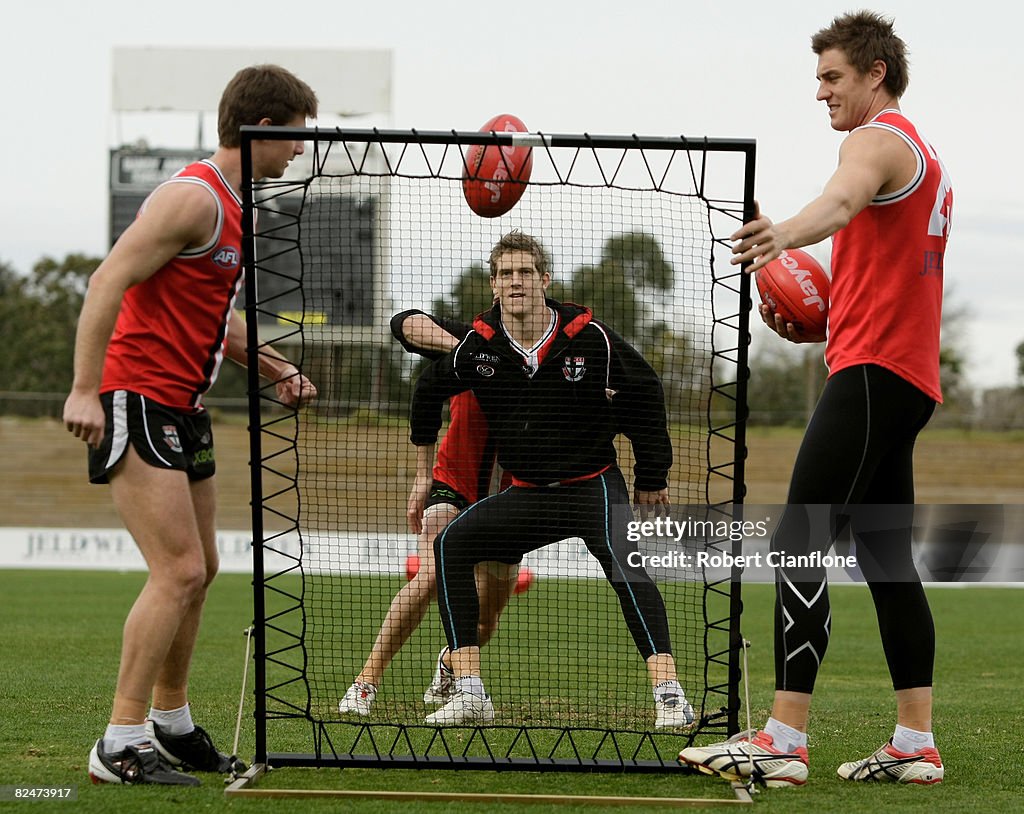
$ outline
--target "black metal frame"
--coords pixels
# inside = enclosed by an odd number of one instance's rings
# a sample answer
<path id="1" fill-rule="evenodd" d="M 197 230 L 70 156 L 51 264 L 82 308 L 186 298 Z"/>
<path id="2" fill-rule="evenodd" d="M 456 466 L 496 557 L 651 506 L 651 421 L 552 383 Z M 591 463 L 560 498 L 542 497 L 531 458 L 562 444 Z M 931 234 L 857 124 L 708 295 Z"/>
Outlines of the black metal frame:
<path id="1" fill-rule="evenodd" d="M 257 368 L 261 347 L 257 324 L 261 311 L 256 288 L 256 240 L 251 143 L 255 140 L 294 140 L 335 142 L 420 145 L 514 145 L 529 143 L 533 148 L 664 150 L 742 153 L 744 157 L 743 206 L 704 197 L 704 167 L 694 179 L 699 193 L 710 209 L 725 213 L 739 223 L 752 219 L 756 147 L 754 140 L 705 138 L 488 133 L 478 132 L 267 127 L 241 127 L 243 194 L 243 247 L 247 330 L 254 587 L 255 762 L 277 766 L 333 766 L 495 770 L 664 772 L 679 769 L 675 761 L 636 759 L 651 733 L 605 732 L 608 747 L 618 756 L 614 760 L 583 756 L 575 745 L 571 728 L 558 730 L 575 756 L 570 758 L 532 756 L 528 758 L 494 755 L 487 743 L 487 731 L 498 727 L 445 730 L 431 727 L 387 724 L 375 725 L 376 730 L 393 736 L 376 735 L 373 727 L 363 723 L 353 745 L 366 743 L 366 754 L 338 753 L 329 734 L 334 725 L 312 719 L 308 711 L 293 706 L 292 714 L 268 713 L 267 671 L 267 659 L 277 659 L 280 650 L 268 654 L 266 631 L 276 620 L 267 618 L 266 596 L 269 580 L 265 575 L 264 550 L 273 550 L 281 531 L 266 539 L 264 523 L 264 470 L 282 475 L 263 454 L 262 436 L 265 431 L 284 439 L 273 426 L 288 419 L 279 416 L 266 422 L 262 409 L 271 385 L 261 384 Z M 731 519 L 742 514 L 746 442 L 749 317 L 751 298 L 749 275 L 738 270 L 713 281 L 736 295 L 736 309 L 713 317 L 713 324 L 737 332 L 737 347 L 722 351 L 712 348 L 712 358 L 728 360 L 737 370 L 736 382 L 712 383 L 712 391 L 735 405 L 733 420 L 715 427 L 709 408 L 708 472 L 733 482 L 731 503 L 709 505 L 709 512 Z M 724 694 L 727 704 L 711 720 L 721 720 L 726 734 L 739 731 L 742 637 L 740 623 L 742 604 L 739 568 L 733 570 L 730 579 L 705 584 L 705 593 L 728 601 L 728 617 L 705 620 L 706 677 L 711 664 L 727 667 L 727 685 L 708 686 L 706 691 Z M 285 717 L 305 718 L 313 727 L 314 753 L 270 753 L 267 742 L 267 720 Z M 432 730 L 438 754 L 406 755 L 394 753 L 403 741 L 411 747 L 409 731 Z M 730 442 L 735 452 L 733 460 L 720 465 L 711 460 L 711 439 L 716 437 Z M 727 633 L 728 646 L 715 651 L 706 646 L 711 631 Z M 465 752 L 474 741 L 483 743 L 489 757 L 466 756 Z M 537 727 L 499 727 L 528 739 Z M 640 739 L 624 748 L 634 752 L 629 758 L 617 739 L 631 735 Z M 282 592 L 286 599 L 301 611 L 302 597 Z M 457 743 L 451 732 L 472 733 L 467 744 Z M 296 558 L 292 566 L 271 576 L 271 580 L 301 568 Z M 614 184 L 616 170 L 602 171 L 606 185 Z M 740 554 L 740 543 L 718 542 Z M 725 238 L 715 238 L 713 242 L 725 247 Z M 659 181 L 651 173 L 651 182 L 657 190 Z M 301 324 L 295 323 L 294 333 L 301 333 Z M 701 731 L 717 731 L 713 725 Z"/>

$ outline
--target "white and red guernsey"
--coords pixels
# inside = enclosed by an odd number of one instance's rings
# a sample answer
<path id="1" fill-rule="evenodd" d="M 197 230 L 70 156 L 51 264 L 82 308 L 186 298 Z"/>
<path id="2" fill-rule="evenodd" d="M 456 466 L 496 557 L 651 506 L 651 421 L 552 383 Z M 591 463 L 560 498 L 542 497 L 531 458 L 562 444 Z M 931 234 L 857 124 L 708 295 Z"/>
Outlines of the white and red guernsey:
<path id="1" fill-rule="evenodd" d="M 215 165 L 206 159 L 185 167 L 164 184 L 189 183 L 206 187 L 217 201 L 218 217 L 214 234 L 205 245 L 182 252 L 145 281 L 127 289 L 108 348 L 100 391 L 132 390 L 175 410 L 192 413 L 202 409 L 202 398 L 215 381 L 226 350 L 228 322 L 242 282 L 241 243 L 241 201 Z"/>
<path id="2" fill-rule="evenodd" d="M 826 358 L 830 374 L 861 363 L 880 365 L 905 379 L 937 402 L 942 402 L 939 374 L 940 330 L 944 255 L 951 222 L 953 195 L 948 175 L 934 150 L 898 110 L 884 110 L 863 127 L 886 128 L 906 142 L 917 158 L 917 173 L 904 188 L 876 198 L 833 237 L 831 300 Z"/>

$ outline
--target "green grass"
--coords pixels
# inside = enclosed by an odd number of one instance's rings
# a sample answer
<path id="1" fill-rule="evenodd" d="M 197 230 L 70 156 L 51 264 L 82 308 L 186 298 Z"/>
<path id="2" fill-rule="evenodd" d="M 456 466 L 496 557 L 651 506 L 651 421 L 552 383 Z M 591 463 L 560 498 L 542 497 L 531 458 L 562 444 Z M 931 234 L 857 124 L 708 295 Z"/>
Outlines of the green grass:
<path id="1" fill-rule="evenodd" d="M 645 670 L 624 624 L 616 594 L 601 580 L 541 579 L 522 600 L 514 599 L 505 610 L 498 635 L 482 652 L 488 689 L 497 702 L 499 721 L 553 727 L 568 725 L 603 729 L 611 717 L 621 729 L 646 730 L 653 712 Z M 336 701 L 360 667 L 376 636 L 380 617 L 405 580 L 368 575 L 308 576 L 304 594 L 307 608 L 306 647 L 311 703 L 315 716 L 337 721 Z M 429 711 L 420 698 L 431 677 L 436 655 L 444 642 L 439 616 L 433 608 L 388 669 L 374 711 L 375 721 L 418 725 Z M 701 613 L 702 590 L 692 582 L 662 583 L 661 594 L 675 623 L 673 633 L 681 682 L 692 689 L 702 686 L 705 665 L 701 646 L 704 630 L 695 623 Z M 277 614 L 290 604 L 287 600 L 272 603 L 278 627 L 297 632 L 300 619 Z M 554 746 L 554 735 L 535 732 L 538 752 Z M 552 630 L 560 631 L 563 641 L 585 641 L 586 648 L 564 648 Z M 270 636 L 269 650 L 289 644 L 286 635 Z M 278 684 L 289 676 L 286 670 L 274 670 L 269 683 Z M 496 730 L 487 737 L 492 745 L 509 745 Z M 299 589 L 290 576 L 285 577 L 286 593 L 296 595 Z M 301 663 L 296 651 L 278 658 L 279 662 Z M 681 745 L 669 745 L 665 754 L 674 758 Z M 715 605 L 720 616 L 728 613 L 724 601 Z M 545 681 L 543 675 L 555 672 L 561 681 Z M 719 648 L 728 647 L 723 633 L 716 638 Z M 715 678 L 726 681 L 724 668 Z M 724 696 L 714 702 L 724 706 Z"/>
<path id="2" fill-rule="evenodd" d="M 893 704 L 867 590 L 854 587 L 833 589 L 833 643 L 820 677 L 812 718 L 810 783 L 802 789 L 774 790 L 757 795 L 757 805 L 766 810 L 793 812 L 852 811 L 1004 812 L 1015 809 L 1024 756 L 1019 737 L 1019 620 L 1024 609 L 1024 591 L 978 588 L 930 590 L 939 641 L 935 726 L 948 775 L 946 782 L 934 788 L 863 786 L 841 782 L 834 774 L 837 763 L 870 752 L 892 732 Z M 91 743 L 103 730 L 113 690 L 121 623 L 144 578 L 142 574 L 0 571 L 4 615 L 0 642 L 0 785 L 78 785 L 78 802 L 37 802 L 30 809 L 87 812 L 149 811 L 314 812 L 339 809 L 337 800 L 225 799 L 220 778 L 205 775 L 200 789 L 94 787 L 88 781 L 85 764 Z M 429 791 L 732 798 L 725 781 L 696 775 L 609 775 L 382 770 L 286 770 L 272 771 L 259 788 L 375 789 Z M 230 747 L 240 690 L 245 644 L 242 631 L 251 616 L 248 579 L 224 574 L 213 586 L 197 651 L 192 686 L 195 714 L 225 748 Z M 744 633 L 751 642 L 752 715 L 755 725 L 762 723 L 770 703 L 772 678 L 770 586 L 747 586 Z M 240 753 L 250 757 L 254 749 L 251 699 L 247 699 Z M 392 812 L 395 803 L 365 801 L 344 804 L 345 811 Z M 475 806 L 416 802 L 405 810 L 473 811 Z M 534 806 L 530 811 L 601 811 L 601 807 Z M 487 810 L 514 811 L 513 805 L 489 805 Z"/>

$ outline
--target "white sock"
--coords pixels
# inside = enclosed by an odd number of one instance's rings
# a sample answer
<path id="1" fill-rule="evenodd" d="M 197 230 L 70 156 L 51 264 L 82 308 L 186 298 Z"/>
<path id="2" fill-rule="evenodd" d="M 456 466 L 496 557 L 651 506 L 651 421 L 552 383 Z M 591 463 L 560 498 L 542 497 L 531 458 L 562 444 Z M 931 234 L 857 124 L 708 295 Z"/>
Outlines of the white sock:
<path id="1" fill-rule="evenodd" d="M 791 753 L 800 747 L 807 747 L 807 734 L 770 717 L 762 731 L 772 736 L 775 748 L 782 752 Z"/>
<path id="2" fill-rule="evenodd" d="M 152 707 L 148 717 L 169 734 L 176 736 L 188 734 L 194 730 L 195 726 L 190 713 L 190 706 L 187 702 L 184 706 L 173 710 L 160 710 Z"/>
<path id="3" fill-rule="evenodd" d="M 145 729 L 145 723 L 136 725 L 118 725 L 108 724 L 103 737 L 103 750 L 108 754 L 114 754 L 122 751 L 127 746 L 140 744 L 148 741 Z"/>
<path id="4" fill-rule="evenodd" d="M 668 696 L 675 696 L 684 697 L 684 692 L 678 680 L 674 679 L 669 679 L 658 684 L 653 688 L 653 692 L 655 700 L 661 700 Z"/>
<path id="5" fill-rule="evenodd" d="M 899 751 L 908 754 L 916 752 L 928 747 L 935 748 L 933 732 L 922 732 L 901 726 L 897 724 L 892 739 L 892 746 Z"/>
<path id="6" fill-rule="evenodd" d="M 476 675 L 468 675 L 456 679 L 456 685 L 458 692 L 471 694 L 482 698 L 486 698 L 486 692 L 481 677 Z"/>

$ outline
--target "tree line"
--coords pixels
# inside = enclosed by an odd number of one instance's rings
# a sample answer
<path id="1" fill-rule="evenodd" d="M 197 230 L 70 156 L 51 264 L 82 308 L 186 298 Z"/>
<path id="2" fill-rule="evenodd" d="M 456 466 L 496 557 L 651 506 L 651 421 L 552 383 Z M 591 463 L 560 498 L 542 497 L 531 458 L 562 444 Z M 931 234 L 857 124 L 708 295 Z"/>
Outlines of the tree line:
<path id="1" fill-rule="evenodd" d="M 591 306 L 596 316 L 637 347 L 663 379 L 670 416 L 676 421 L 689 422 L 709 408 L 709 379 L 713 362 L 707 349 L 685 330 L 686 319 L 667 320 L 665 303 L 672 303 L 677 274 L 655 237 L 639 231 L 607 237 L 597 263 L 577 266 L 566 279 L 552 281 L 550 296 Z M 26 276 L 0 261 L 0 333 L 5 351 L 0 355 L 1 409 L 12 412 L 56 414 L 71 384 L 75 328 L 89 278 L 102 259 L 76 253 L 59 260 L 44 256 Z M 748 394 L 752 423 L 803 424 L 826 377 L 821 345 L 794 347 L 768 339 L 751 355 Z M 944 316 L 941 370 L 946 403 L 941 412 L 953 424 L 969 419 L 974 399 L 964 380 L 965 364 L 959 331 L 965 311 L 948 301 Z M 480 264 L 465 268 L 451 290 L 438 296 L 431 306 L 436 314 L 468 320 L 490 307 L 492 299 L 488 270 Z M 341 403 L 363 402 L 373 364 L 355 365 L 338 397 Z M 240 399 L 245 395 L 245 371 L 226 365 L 212 395 Z M 408 396 L 408 386 L 389 387 L 389 395 L 400 413 Z M 1016 349 L 1020 382 L 1024 382 L 1024 341 Z M 50 394 L 49 402 L 18 399 L 17 394 Z M 723 371 L 715 381 L 728 380 L 735 372 Z M 760 328 L 752 314 L 752 332 Z"/>

